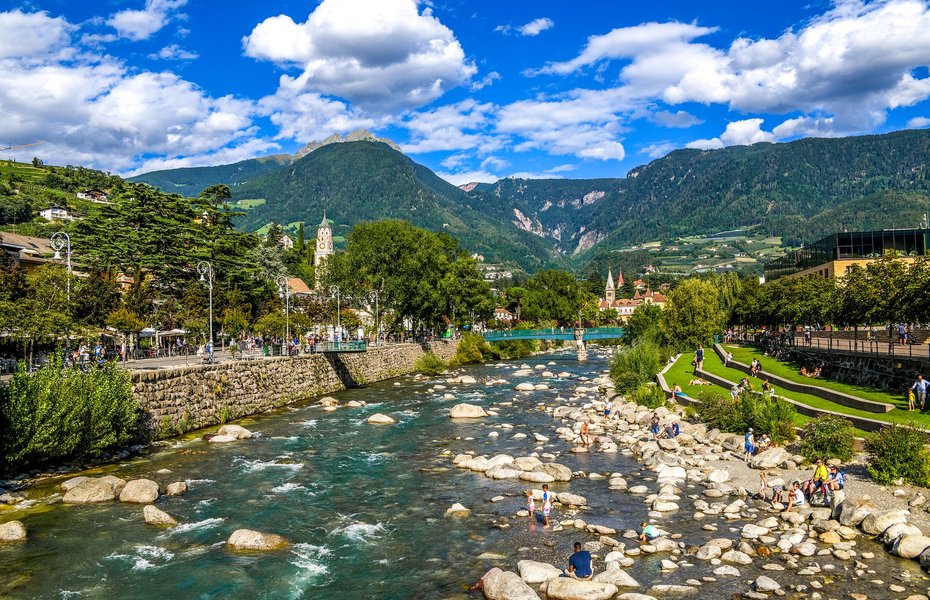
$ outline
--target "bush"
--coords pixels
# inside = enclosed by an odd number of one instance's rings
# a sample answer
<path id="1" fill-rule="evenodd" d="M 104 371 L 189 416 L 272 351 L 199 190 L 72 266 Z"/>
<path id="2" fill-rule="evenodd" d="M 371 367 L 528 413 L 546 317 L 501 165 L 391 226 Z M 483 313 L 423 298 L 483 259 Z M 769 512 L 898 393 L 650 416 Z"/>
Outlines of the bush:
<path id="1" fill-rule="evenodd" d="M 428 375 L 437 375 L 445 371 L 448 366 L 446 363 L 432 352 L 427 352 L 418 358 L 415 362 L 414 367 L 415 371 Z"/>
<path id="2" fill-rule="evenodd" d="M 623 394 L 632 392 L 644 384 L 653 381 L 664 364 L 662 352 L 657 344 L 647 339 L 636 343 L 628 348 L 624 348 L 617 351 L 612 358 L 610 366 L 610 375 L 615 384 L 617 392 Z"/>
<path id="3" fill-rule="evenodd" d="M 925 487 L 930 485 L 930 453 L 925 446 L 927 442 L 927 435 L 914 426 L 893 424 L 884 427 L 880 430 L 869 435 L 867 439 L 867 450 L 870 454 L 868 468 L 869 473 L 876 482 L 882 485 L 888 485 L 898 479 L 902 479 L 911 484 Z"/>
<path id="4" fill-rule="evenodd" d="M 825 459 L 836 458 L 844 462 L 849 460 L 854 454 L 853 442 L 855 437 L 855 433 L 852 424 L 848 419 L 835 415 L 822 415 L 811 420 L 804 427 L 801 435 L 800 452 L 807 459 L 812 462 L 818 458 Z"/>
<path id="5" fill-rule="evenodd" d="M 697 408 L 698 413 L 704 422 L 725 432 L 741 433 L 752 427 L 760 435 L 765 432 L 776 442 L 792 441 L 795 437 L 794 424 L 794 407 L 789 403 L 781 399 L 745 392 L 735 399 L 711 392 L 702 392 L 697 396 L 700 403 Z"/>
<path id="6" fill-rule="evenodd" d="M 495 342 L 491 344 L 502 357 L 506 359 L 519 359 L 528 357 L 538 350 L 539 344 L 538 340 L 509 340 L 511 341 Z"/>
<path id="7" fill-rule="evenodd" d="M 628 398 L 633 401 L 648 408 L 653 409 L 666 405 L 667 401 L 665 394 L 655 383 L 648 383 L 639 386 Z"/>
<path id="8" fill-rule="evenodd" d="M 29 374 L 22 364 L 0 396 L 0 465 L 0 473 L 10 474 L 63 461 L 99 456 L 106 450 L 125 444 L 139 437 L 141 432 L 140 411 L 132 393 L 132 385 L 128 372 L 109 364 L 84 372 L 77 368 L 64 368 L 60 354 L 56 353 L 47 364 L 34 374 Z"/>
<path id="9" fill-rule="evenodd" d="M 500 353 L 497 349 L 490 346 L 480 334 L 470 332 L 463 334 L 457 348 L 456 354 L 451 363 L 457 365 L 477 363 L 484 362 L 488 360 L 496 360 L 500 359 Z"/>

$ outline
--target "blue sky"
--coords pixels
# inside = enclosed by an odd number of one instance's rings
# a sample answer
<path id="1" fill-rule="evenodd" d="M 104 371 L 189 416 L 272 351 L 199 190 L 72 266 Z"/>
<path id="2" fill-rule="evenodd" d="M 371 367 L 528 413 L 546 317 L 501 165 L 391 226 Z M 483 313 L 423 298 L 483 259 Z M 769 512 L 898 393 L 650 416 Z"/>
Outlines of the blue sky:
<path id="1" fill-rule="evenodd" d="M 927 0 L 772 2 L 616 2 L 590 1 L 340 0 L 269 2 L 186 0 L 126 0 L 104 1 L 29 0 L 0 6 L 0 143 L 43 143 L 24 151 L 52 163 L 88 165 L 126 174 L 161 168 L 218 164 L 281 152 L 292 153 L 308 142 L 363 127 L 397 142 L 411 156 L 456 184 L 507 177 L 615 177 L 679 147 L 710 148 L 813 136 L 855 135 L 930 126 L 930 6 Z"/>

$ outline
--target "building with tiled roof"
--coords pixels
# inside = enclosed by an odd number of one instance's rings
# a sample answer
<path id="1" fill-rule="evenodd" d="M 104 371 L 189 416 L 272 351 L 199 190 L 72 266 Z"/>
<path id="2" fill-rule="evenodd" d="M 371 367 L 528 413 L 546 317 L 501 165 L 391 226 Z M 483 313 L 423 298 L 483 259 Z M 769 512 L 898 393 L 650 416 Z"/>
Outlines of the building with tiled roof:
<path id="1" fill-rule="evenodd" d="M 636 284 L 643 283 L 643 288 L 637 286 L 633 298 L 616 298 L 616 287 L 624 285 L 622 271 L 618 271 L 618 276 L 615 283 L 611 270 L 609 268 L 605 289 L 604 297 L 599 300 L 599 310 L 604 311 L 613 308 L 617 313 L 619 321 L 626 323 L 629 319 L 638 305 L 645 304 L 654 304 L 663 309 L 667 299 L 663 294 L 648 289 L 643 282 L 637 279 Z"/>

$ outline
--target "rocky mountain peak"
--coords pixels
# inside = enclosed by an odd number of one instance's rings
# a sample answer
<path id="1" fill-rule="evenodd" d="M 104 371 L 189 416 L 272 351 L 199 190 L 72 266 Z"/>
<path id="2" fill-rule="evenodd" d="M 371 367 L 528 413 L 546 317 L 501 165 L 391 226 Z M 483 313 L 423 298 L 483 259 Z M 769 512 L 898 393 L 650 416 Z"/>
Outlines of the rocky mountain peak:
<path id="1" fill-rule="evenodd" d="M 385 138 L 379 138 L 370 131 L 363 129 L 359 129 L 349 133 L 344 137 L 339 134 L 333 134 L 321 141 L 312 141 L 298 151 L 295 156 L 295 161 L 324 146 L 336 143 L 364 141 L 370 141 L 384 143 L 400 153 L 401 150 L 399 146 L 389 139 Z"/>

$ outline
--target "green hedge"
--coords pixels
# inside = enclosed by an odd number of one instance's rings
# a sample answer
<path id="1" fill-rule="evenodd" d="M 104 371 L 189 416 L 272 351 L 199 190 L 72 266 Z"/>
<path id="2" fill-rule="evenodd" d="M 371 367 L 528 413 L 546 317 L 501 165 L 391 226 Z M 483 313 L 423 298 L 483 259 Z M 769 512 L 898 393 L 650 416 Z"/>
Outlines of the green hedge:
<path id="1" fill-rule="evenodd" d="M 449 365 L 432 352 L 427 352 L 418 358 L 415 362 L 414 367 L 415 371 L 428 375 L 437 375 L 445 371 L 448 366 Z"/>
<path id="2" fill-rule="evenodd" d="M 643 340 L 635 343 L 630 347 L 617 350 L 610 363 L 610 376 L 615 384 L 616 391 L 621 394 L 632 393 L 644 384 L 654 381 L 657 373 L 661 370 L 667 358 L 661 348 L 653 342 L 648 340 Z"/>
<path id="3" fill-rule="evenodd" d="M 795 408 L 789 403 L 780 399 L 747 392 L 741 393 L 736 399 L 711 392 L 704 392 L 698 395 L 699 404 L 696 410 L 703 421 L 725 432 L 742 433 L 752 426 L 758 436 L 766 432 L 776 443 L 795 439 L 794 422 Z"/>
<path id="4" fill-rule="evenodd" d="M 65 368 L 58 353 L 35 374 L 26 373 L 23 364 L 0 394 L 0 473 L 10 475 L 46 465 L 101 455 L 105 451 L 138 439 L 141 432 L 140 410 L 133 396 L 129 373 L 109 364 L 84 372 L 77 368 Z"/>
<path id="5" fill-rule="evenodd" d="M 869 456 L 868 471 L 875 481 L 882 485 L 889 485 L 900 478 L 913 485 L 927 487 L 930 483 L 930 454 L 926 447 L 927 435 L 916 427 L 893 424 L 884 427 L 880 430 L 869 435 L 867 439 L 867 449 Z"/>
<path id="6" fill-rule="evenodd" d="M 819 416 L 805 424 L 801 435 L 800 452 L 808 460 L 813 461 L 819 458 L 826 460 L 832 458 L 836 458 L 842 461 L 847 461 L 854 455 L 854 445 L 855 431 L 851 422 L 847 419 L 839 416 L 826 414 Z"/>

